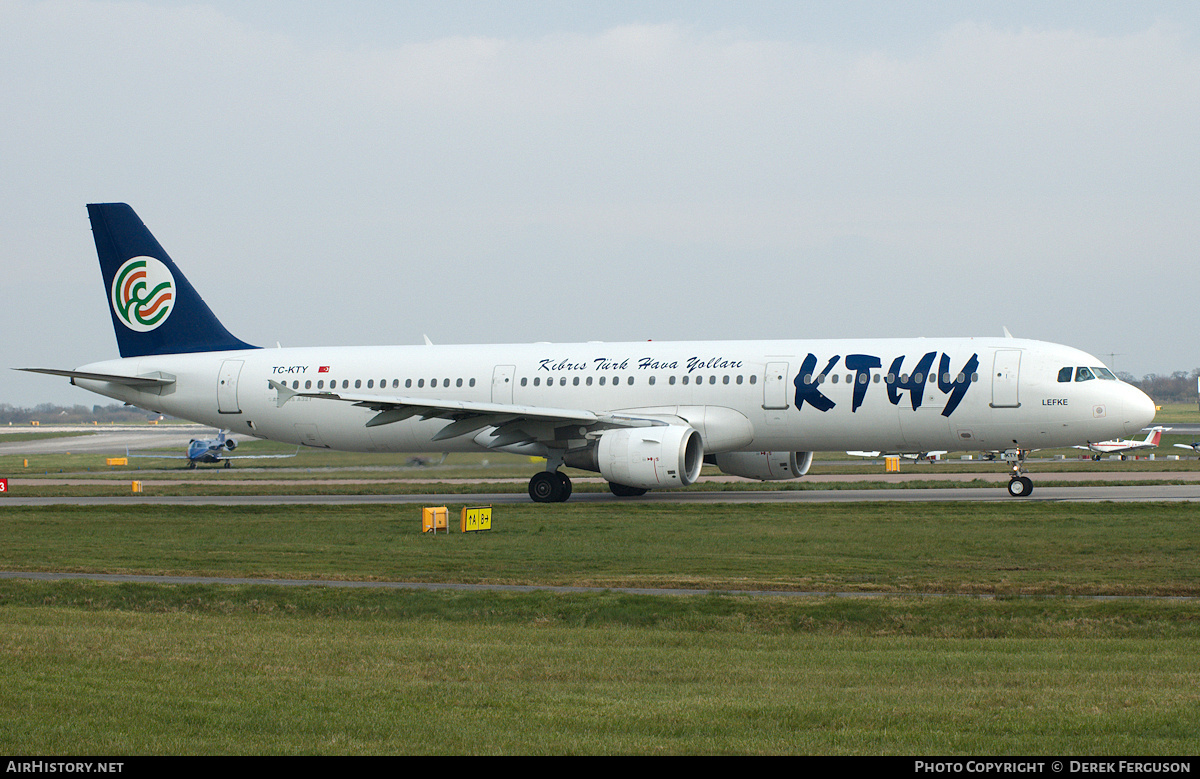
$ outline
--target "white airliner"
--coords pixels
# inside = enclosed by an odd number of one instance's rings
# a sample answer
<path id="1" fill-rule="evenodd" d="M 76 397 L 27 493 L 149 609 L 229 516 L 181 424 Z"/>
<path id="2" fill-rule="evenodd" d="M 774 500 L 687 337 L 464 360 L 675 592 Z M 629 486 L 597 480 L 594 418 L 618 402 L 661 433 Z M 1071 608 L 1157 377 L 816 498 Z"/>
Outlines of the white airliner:
<path id="1" fill-rule="evenodd" d="M 1095 442 L 1084 445 L 1078 445 L 1073 448 L 1094 452 L 1092 460 L 1099 460 L 1103 454 L 1121 454 L 1123 460 L 1125 454 L 1143 449 L 1157 448 L 1160 443 L 1162 433 L 1171 429 L 1160 426 L 1156 426 L 1150 429 L 1146 438 L 1140 441 L 1136 440 L 1115 439 Z"/>
<path id="2" fill-rule="evenodd" d="M 1095 357 L 1064 345 L 1009 338 L 944 338 L 597 343 L 504 345 L 318 347 L 259 349 L 239 340 L 226 331 L 129 205 L 91 204 L 88 208 L 121 357 L 70 370 L 24 369 L 70 377 L 74 385 L 139 407 L 258 437 L 315 447 L 368 452 L 500 451 L 546 457 L 546 467 L 529 480 L 529 493 L 535 502 L 562 502 L 571 495 L 571 481 L 558 470 L 564 465 L 601 473 L 617 496 L 640 495 L 650 489 L 686 486 L 695 482 L 706 459 L 727 474 L 766 480 L 799 478 L 807 472 L 814 451 L 997 451 L 1012 465 L 1011 495 L 1028 495 L 1033 485 L 1023 470 L 1027 450 L 1069 446 L 1130 434 L 1152 422 L 1155 406 L 1143 392 L 1115 378 Z"/>

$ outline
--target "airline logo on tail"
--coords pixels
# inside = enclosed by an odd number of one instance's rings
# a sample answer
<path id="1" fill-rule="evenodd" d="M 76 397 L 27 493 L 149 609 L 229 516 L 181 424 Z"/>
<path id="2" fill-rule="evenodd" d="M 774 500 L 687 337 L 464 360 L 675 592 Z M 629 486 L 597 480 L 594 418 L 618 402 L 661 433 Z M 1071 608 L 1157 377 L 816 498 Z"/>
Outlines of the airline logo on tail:
<path id="1" fill-rule="evenodd" d="M 160 260 L 147 256 L 139 256 L 128 260 L 120 267 L 114 277 L 111 294 L 112 307 L 117 317 L 126 327 L 137 332 L 148 332 L 160 326 L 170 316 L 175 295 L 175 283 L 171 272 Z"/>

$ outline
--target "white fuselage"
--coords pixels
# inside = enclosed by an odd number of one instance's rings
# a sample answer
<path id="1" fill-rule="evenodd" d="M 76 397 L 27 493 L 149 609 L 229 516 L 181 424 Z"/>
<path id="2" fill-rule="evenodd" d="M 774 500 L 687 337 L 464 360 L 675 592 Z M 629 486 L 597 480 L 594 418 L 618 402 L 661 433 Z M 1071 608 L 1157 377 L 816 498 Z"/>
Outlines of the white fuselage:
<path id="1" fill-rule="evenodd" d="M 901 339 L 661 342 L 499 345 L 280 348 L 150 356 L 93 363 L 79 370 L 113 375 L 174 377 L 174 385 L 147 389 L 77 378 L 77 386 L 155 411 L 266 439 L 342 450 L 390 452 L 483 450 L 488 440 L 478 431 L 439 441 L 433 437 L 450 423 L 448 419 L 415 417 L 367 428 L 376 410 L 338 400 L 298 396 L 283 404 L 271 380 L 298 391 L 497 403 L 531 407 L 625 413 L 685 420 L 703 436 L 705 451 L 894 451 L 1039 449 L 1089 443 L 1133 434 L 1153 421 L 1154 405 L 1140 390 L 1117 380 L 1057 381 L 1063 366 L 1101 366 L 1096 358 L 1072 348 L 1044 342 L 1005 338 Z M 538 454 L 541 445 L 504 448 Z"/>

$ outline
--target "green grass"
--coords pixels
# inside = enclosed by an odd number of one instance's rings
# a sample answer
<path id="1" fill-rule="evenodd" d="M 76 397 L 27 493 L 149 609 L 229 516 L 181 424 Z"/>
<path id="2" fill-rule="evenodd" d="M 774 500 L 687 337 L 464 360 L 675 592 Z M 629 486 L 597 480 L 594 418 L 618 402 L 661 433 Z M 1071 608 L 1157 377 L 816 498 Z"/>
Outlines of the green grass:
<path id="1" fill-rule="evenodd" d="M 1155 417 L 1153 424 L 1158 425 L 1164 425 L 1188 423 L 1200 423 L 1200 406 L 1196 403 L 1163 403 L 1160 407 Z"/>
<path id="2" fill-rule="evenodd" d="M 0 569 L 522 584 L 819 590 L 863 590 L 1013 594 L 1200 595 L 1200 522 L 1188 504 L 876 504 L 784 505 L 516 504 L 497 507 L 491 533 L 430 536 L 419 533 L 420 506 L 354 506 L 170 507 L 10 507 L 0 513 Z M 461 507 L 450 505 L 452 519 Z"/>
<path id="3" fill-rule="evenodd" d="M 754 599 L 725 597 L 653 598 L 602 593 L 589 595 L 329 591 L 321 588 L 259 588 L 1 582 L 0 748 L 11 754 L 1000 754 L 1195 754 L 1199 675 L 1194 655 L 1197 622 L 1194 608 L 1172 603 L 1089 603 L 1061 601 Z"/>
<path id="4" fill-rule="evenodd" d="M 273 577 L 896 593 L 869 597 L 818 597 L 526 592 L 0 580 L 0 753 L 17 754 L 1123 754 L 1192 755 L 1200 748 L 1200 664 L 1194 651 L 1200 636 L 1200 532 L 1194 509 L 1176 504 L 942 504 L 653 506 L 625 504 L 498 506 L 491 533 L 422 536 L 417 506 L 291 507 L 0 507 L 0 569 L 133 572 Z M 1190 599 L 1094 598 L 1089 595 L 1190 595 Z"/>

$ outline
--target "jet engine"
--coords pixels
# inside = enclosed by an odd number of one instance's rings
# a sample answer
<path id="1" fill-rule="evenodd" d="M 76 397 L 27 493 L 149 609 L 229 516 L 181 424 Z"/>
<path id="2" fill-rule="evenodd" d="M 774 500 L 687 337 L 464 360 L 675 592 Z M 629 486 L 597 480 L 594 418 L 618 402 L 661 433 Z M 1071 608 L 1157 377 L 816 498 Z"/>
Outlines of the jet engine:
<path id="1" fill-rule="evenodd" d="M 223 444 L 226 450 L 231 452 L 236 449 L 237 445 L 237 441 L 233 439 L 226 439 Z"/>
<path id="2" fill-rule="evenodd" d="M 813 452 L 727 452 L 714 455 L 712 462 L 725 474 L 760 480 L 788 480 L 804 476 L 812 464 Z"/>
<path id="3" fill-rule="evenodd" d="M 596 448 L 597 469 L 607 481 L 639 489 L 681 487 L 694 483 L 699 476 L 703 463 L 703 444 L 700 434 L 692 427 L 677 425 L 614 429 L 601 435 Z"/>

